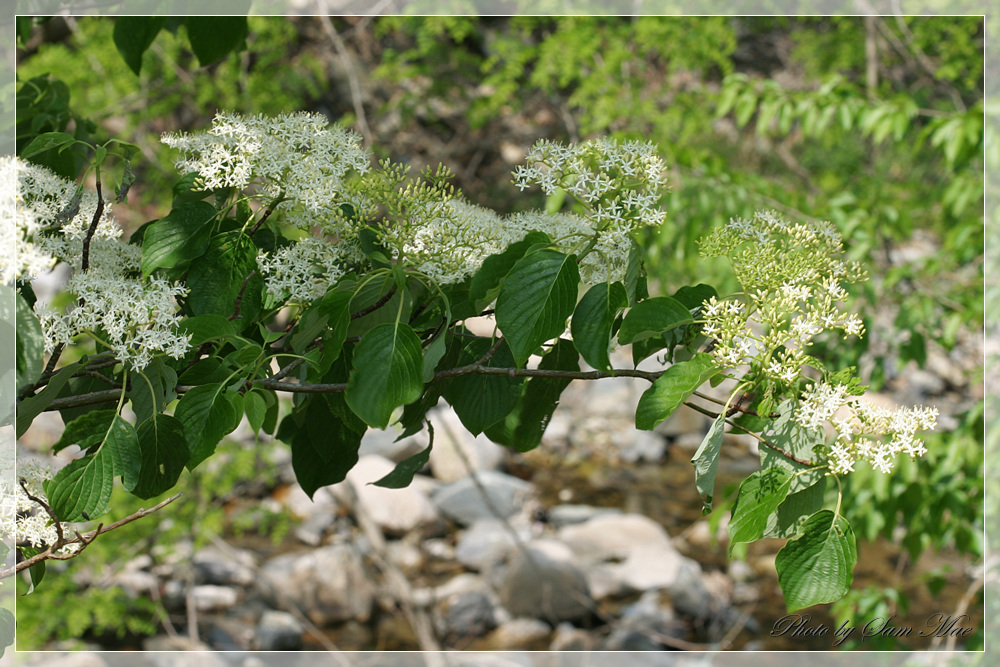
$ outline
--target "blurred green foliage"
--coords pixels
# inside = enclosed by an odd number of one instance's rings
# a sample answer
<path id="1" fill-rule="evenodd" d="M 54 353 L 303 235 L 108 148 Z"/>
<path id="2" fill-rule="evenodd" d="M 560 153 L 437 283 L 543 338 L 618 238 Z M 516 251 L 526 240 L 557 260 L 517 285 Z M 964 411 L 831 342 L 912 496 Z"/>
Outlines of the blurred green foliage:
<path id="1" fill-rule="evenodd" d="M 17 650 L 40 650 L 54 642 L 76 642 L 66 648 L 85 648 L 84 641 L 96 641 L 105 645 L 133 645 L 144 636 L 160 633 L 162 620 L 168 613 L 159 597 L 140 596 L 118 585 L 109 585 L 108 573 L 122 572 L 130 561 L 148 555 L 154 564 L 172 563 L 180 580 L 188 574 L 190 555 L 211 543 L 215 535 L 237 540 L 247 534 L 265 536 L 275 545 L 281 544 L 292 525 L 290 515 L 255 502 L 238 502 L 251 486 L 270 489 L 278 486 L 277 467 L 270 461 L 274 449 L 281 446 L 277 442 L 246 445 L 226 440 L 219 447 L 220 456 L 186 476 L 183 496 L 154 514 L 125 525 L 93 541 L 84 557 L 63 563 L 51 562 L 47 566 L 52 571 L 42 584 L 17 606 Z M 144 502 L 126 493 L 113 493 L 108 523 L 130 515 L 141 507 L 151 507 L 172 495 L 172 491 Z M 23 595 L 28 587 L 25 578 L 18 578 L 19 593 Z M 175 623 L 183 624 L 183 619 L 174 618 Z"/>

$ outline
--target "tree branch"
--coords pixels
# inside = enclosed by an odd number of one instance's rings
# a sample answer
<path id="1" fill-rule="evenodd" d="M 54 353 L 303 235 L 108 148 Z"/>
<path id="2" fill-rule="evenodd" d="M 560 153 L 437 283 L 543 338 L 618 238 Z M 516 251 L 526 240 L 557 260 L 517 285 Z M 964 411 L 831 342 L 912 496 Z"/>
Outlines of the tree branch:
<path id="1" fill-rule="evenodd" d="M 84 238 L 81 263 L 81 270 L 85 272 L 89 267 L 89 262 L 90 244 L 93 237 L 96 232 L 99 222 L 104 210 L 104 203 L 99 169 L 96 175 L 96 189 L 98 201 L 92 221 Z"/>

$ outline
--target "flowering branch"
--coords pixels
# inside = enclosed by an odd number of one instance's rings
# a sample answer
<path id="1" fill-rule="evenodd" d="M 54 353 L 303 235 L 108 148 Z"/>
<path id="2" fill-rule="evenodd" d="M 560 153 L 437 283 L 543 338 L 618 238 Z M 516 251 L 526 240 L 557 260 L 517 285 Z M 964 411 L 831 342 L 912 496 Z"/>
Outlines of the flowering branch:
<path id="1" fill-rule="evenodd" d="M 128 516 L 107 526 L 99 524 L 97 528 L 88 533 L 81 534 L 77 532 L 75 538 L 63 539 L 61 525 L 45 502 L 29 494 L 29 498 L 43 507 L 53 520 L 60 537 L 55 544 L 51 545 L 44 551 L 20 562 L 14 566 L 0 571 L 0 579 L 6 578 L 40 563 L 46 560 L 68 560 L 77 556 L 99 536 L 117 529 L 127 524 L 156 512 L 180 497 L 184 492 L 179 492 L 149 509 L 142 508 Z M 64 547 L 78 543 L 82 547 L 69 554 L 61 554 L 55 553 Z M 22 489 L 25 483 L 22 479 Z"/>
<path id="2" fill-rule="evenodd" d="M 100 171 L 98 169 L 96 177 L 97 204 L 93 218 L 84 238 L 81 262 L 81 270 L 85 272 L 89 267 L 90 243 L 95 233 L 104 210 L 104 202 L 101 189 Z"/>

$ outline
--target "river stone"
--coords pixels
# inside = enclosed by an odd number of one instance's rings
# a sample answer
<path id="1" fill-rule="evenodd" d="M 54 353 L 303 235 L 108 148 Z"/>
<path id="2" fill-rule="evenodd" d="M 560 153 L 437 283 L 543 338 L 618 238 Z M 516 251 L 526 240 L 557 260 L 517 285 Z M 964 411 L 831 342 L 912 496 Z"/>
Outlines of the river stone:
<path id="1" fill-rule="evenodd" d="M 491 518 L 506 518 L 515 514 L 523 507 L 525 500 L 533 491 L 534 487 L 531 483 L 501 472 L 486 470 L 474 474 L 440 488 L 432 496 L 433 502 L 441 512 L 463 526 L 468 526 L 478 519 Z M 481 485 L 489 501 L 485 499 L 479 485 Z"/>
<path id="2" fill-rule="evenodd" d="M 643 461 L 654 463 L 662 460 L 666 451 L 666 440 L 661 436 L 653 432 L 636 430 L 629 433 L 627 441 L 619 448 L 619 458 L 626 463 L 637 463 Z"/>
<path id="3" fill-rule="evenodd" d="M 193 557 L 196 579 L 197 583 L 219 585 L 238 585 L 243 586 L 252 584 L 256 578 L 254 571 L 256 564 L 256 557 L 250 550 L 234 548 L 224 551 L 212 546 L 208 546 L 198 551 Z"/>
<path id="4" fill-rule="evenodd" d="M 507 555 L 517 544 L 504 522 L 496 519 L 488 518 L 477 520 L 462 533 L 456 546 L 455 555 L 460 563 L 470 569 L 479 571 L 487 569 L 503 561 Z M 523 543 L 531 539 L 531 530 L 525 521 L 517 521 L 518 517 L 514 517 L 510 522 L 511 526 Z"/>
<path id="5" fill-rule="evenodd" d="M 286 599 L 300 609 L 318 626 L 355 619 L 366 622 L 371 613 L 374 596 L 374 587 L 364 569 L 360 554 L 352 544 L 341 543 L 306 551 L 280 555 L 268 561 L 262 569 L 265 586 L 263 593 L 276 606 L 282 606 L 282 600 Z"/>
<path id="6" fill-rule="evenodd" d="M 336 521 L 336 514 L 329 512 L 322 512 L 318 511 L 313 513 L 294 529 L 294 536 L 300 541 L 310 546 L 319 546 L 322 542 L 324 537 L 333 527 Z"/>
<path id="7" fill-rule="evenodd" d="M 597 648 L 598 642 L 592 634 L 582 629 L 578 628 L 567 622 L 562 622 L 557 626 L 549 648 L 550 651 L 560 652 L 567 651 L 590 651 Z"/>
<path id="8" fill-rule="evenodd" d="M 501 600 L 505 608 L 514 616 L 524 616 L 544 619 L 554 624 L 563 621 L 570 621 L 586 617 L 594 605 L 585 576 L 572 561 L 572 553 L 566 546 L 551 540 L 539 540 L 529 544 L 525 550 L 515 555 L 505 573 L 500 591 Z"/>
<path id="9" fill-rule="evenodd" d="M 198 611 L 211 611 L 227 609 L 235 606 L 238 601 L 239 593 L 234 587 L 206 584 L 194 586 L 191 590 L 190 594 Z"/>
<path id="10" fill-rule="evenodd" d="M 641 547 L 668 549 L 672 547 L 669 537 L 663 528 L 656 522 L 643 515 L 630 513 L 615 515 L 598 515 L 582 523 L 565 526 L 558 531 L 558 539 L 568 545 L 577 556 L 592 560 L 619 560 L 625 558 L 633 551 Z"/>
<path id="11" fill-rule="evenodd" d="M 397 463 L 425 449 L 428 444 L 427 434 L 421 433 L 396 441 L 403 431 L 398 427 L 390 427 L 384 430 L 374 429 L 368 429 L 362 438 L 359 449 L 359 456 L 377 455 Z"/>
<path id="12" fill-rule="evenodd" d="M 421 486 L 417 482 L 400 489 L 389 489 L 372 484 L 395 470 L 395 463 L 381 456 L 370 455 L 360 458 L 357 464 L 347 475 L 347 480 L 353 484 L 358 502 L 372 520 L 386 532 L 394 534 L 402 534 L 424 525 L 432 524 L 439 519 L 437 512 Z"/>
<path id="13" fill-rule="evenodd" d="M 642 595 L 638 601 L 624 609 L 619 623 L 608 637 L 602 649 L 612 651 L 653 651 L 662 650 L 665 646 L 657 636 L 662 636 L 684 640 L 686 633 L 684 625 L 678 621 L 670 609 L 664 607 L 660 602 L 658 593 L 651 591 Z"/>
<path id="14" fill-rule="evenodd" d="M 257 638 L 258 650 L 267 651 L 300 650 L 303 645 L 303 636 L 304 628 L 300 621 L 288 612 L 272 610 L 268 610 L 263 613 L 257 627 Z"/>
<path id="15" fill-rule="evenodd" d="M 583 523 L 598 516 L 621 515 L 621 510 L 617 508 L 603 507 L 575 504 L 565 504 L 552 507 L 548 512 L 548 518 L 551 524 L 557 529 L 569 525 Z"/>
<path id="16" fill-rule="evenodd" d="M 470 592 L 462 595 L 447 605 L 444 617 L 446 632 L 458 638 L 480 637 L 497 627 L 493 604 L 485 594 L 476 592 Z"/>
<path id="17" fill-rule="evenodd" d="M 543 650 L 547 648 L 552 631 L 549 625 L 539 619 L 522 617 L 508 620 L 495 629 L 485 640 L 485 649 L 490 650 L 508 651 L 513 650 Z M 537 664 L 530 658 L 526 664 L 530 665 Z M 504 655 L 504 662 L 510 661 L 510 656 Z"/>
<path id="18" fill-rule="evenodd" d="M 484 435 L 473 436 L 462 424 L 454 410 L 450 407 L 434 412 L 429 418 L 434 428 L 435 442 L 430 454 L 429 461 L 434 478 L 444 483 L 450 483 L 468 476 L 471 472 L 498 469 L 503 461 L 504 451 L 502 447 L 494 443 Z"/>

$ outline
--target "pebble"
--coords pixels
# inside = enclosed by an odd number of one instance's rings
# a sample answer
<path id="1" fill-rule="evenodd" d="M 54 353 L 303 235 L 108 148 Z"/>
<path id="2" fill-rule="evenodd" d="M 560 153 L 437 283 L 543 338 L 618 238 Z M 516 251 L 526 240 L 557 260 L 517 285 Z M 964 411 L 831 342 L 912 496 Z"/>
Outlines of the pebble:
<path id="1" fill-rule="evenodd" d="M 282 611 L 268 610 L 263 613 L 257 626 L 256 637 L 258 650 L 267 651 L 299 650 L 302 648 L 304 627 L 298 619 L 290 613 Z"/>
<path id="2" fill-rule="evenodd" d="M 493 518 L 507 518 L 518 512 L 524 505 L 526 500 L 534 491 L 534 485 L 518 478 L 496 471 L 486 470 L 471 475 L 440 488 L 433 494 L 432 501 L 442 513 L 461 525 L 468 526 L 478 519 Z"/>

